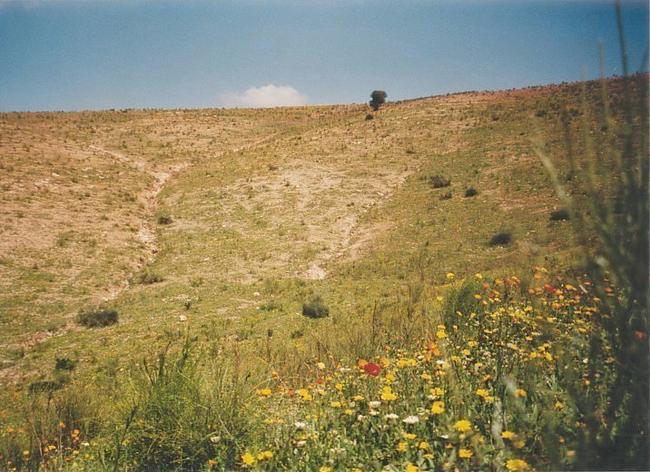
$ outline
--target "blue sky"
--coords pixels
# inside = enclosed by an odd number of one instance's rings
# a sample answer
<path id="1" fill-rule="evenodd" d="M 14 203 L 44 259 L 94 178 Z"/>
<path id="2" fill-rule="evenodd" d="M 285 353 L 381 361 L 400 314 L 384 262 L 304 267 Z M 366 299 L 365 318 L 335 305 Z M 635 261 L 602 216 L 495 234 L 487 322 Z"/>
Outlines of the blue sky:
<path id="1" fill-rule="evenodd" d="M 581 0 L 237 0 L 0 0 L 0 110 L 60 110 L 150 107 L 268 106 L 281 104 L 366 102 L 371 89 L 385 89 L 390 100 L 469 90 L 498 89 L 573 80 L 598 76 L 598 41 L 605 45 L 607 75 L 621 73 L 613 2 Z M 623 1 L 624 20 L 631 64 L 638 69 L 648 43 L 648 4 L 644 1 Z"/>

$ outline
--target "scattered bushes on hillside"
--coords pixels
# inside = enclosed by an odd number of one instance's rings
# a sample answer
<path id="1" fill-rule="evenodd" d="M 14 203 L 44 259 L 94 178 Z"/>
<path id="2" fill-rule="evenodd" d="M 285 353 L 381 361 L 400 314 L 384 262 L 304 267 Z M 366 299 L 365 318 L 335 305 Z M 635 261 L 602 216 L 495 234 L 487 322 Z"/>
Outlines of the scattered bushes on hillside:
<path id="1" fill-rule="evenodd" d="M 366 113 L 365 120 L 368 121 L 375 119 L 374 118 L 374 116 L 372 114 L 368 113 L 367 115 Z"/>
<path id="2" fill-rule="evenodd" d="M 303 315 L 309 318 L 321 318 L 329 316 L 329 309 L 324 303 L 320 296 L 314 296 L 310 301 L 303 304 L 302 311 Z"/>
<path id="3" fill-rule="evenodd" d="M 439 175 L 434 175 L 429 177 L 429 184 L 435 189 L 440 188 L 447 187 L 451 184 L 451 180 Z"/>
<path id="4" fill-rule="evenodd" d="M 136 275 L 133 279 L 133 283 L 147 285 L 161 282 L 164 280 L 162 276 L 157 273 L 152 271 L 149 269 L 145 269 Z"/>
<path id="5" fill-rule="evenodd" d="M 477 194 L 478 196 L 478 191 L 472 186 L 468 187 L 465 192 L 465 197 L 467 198 L 476 196 Z"/>
<path id="6" fill-rule="evenodd" d="M 507 232 L 500 232 L 491 237 L 489 244 L 492 246 L 505 246 L 511 244 L 513 238 L 512 237 L 511 233 Z"/>
<path id="7" fill-rule="evenodd" d="M 160 213 L 159 211 L 156 217 L 156 220 L 159 225 L 168 225 L 172 223 L 173 221 L 172 217 L 166 212 L 161 211 Z"/>
<path id="8" fill-rule="evenodd" d="M 558 210 L 552 211 L 550 215 L 550 220 L 553 221 L 559 221 L 568 220 L 570 219 L 570 215 L 567 209 L 560 209 Z"/>
<path id="9" fill-rule="evenodd" d="M 55 370 L 59 370 L 70 371 L 74 370 L 77 364 L 77 361 L 65 357 L 63 358 L 58 358 L 57 356 L 55 364 Z"/>
<path id="10" fill-rule="evenodd" d="M 104 327 L 112 325 L 118 322 L 118 311 L 111 309 L 88 309 L 80 312 L 77 317 L 77 323 L 83 326 L 91 328 L 100 327 Z"/>

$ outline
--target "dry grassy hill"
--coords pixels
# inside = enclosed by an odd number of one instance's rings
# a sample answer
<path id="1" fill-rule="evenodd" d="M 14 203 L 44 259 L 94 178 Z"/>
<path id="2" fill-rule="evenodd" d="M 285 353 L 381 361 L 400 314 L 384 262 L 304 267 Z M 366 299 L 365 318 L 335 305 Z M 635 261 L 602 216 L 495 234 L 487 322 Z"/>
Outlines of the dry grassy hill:
<path id="1" fill-rule="evenodd" d="M 398 317 L 430 312 L 449 287 L 449 272 L 459 279 L 479 273 L 492 275 L 531 274 L 534 266 L 552 267 L 558 273 L 575 265 L 575 247 L 567 220 L 551 221 L 550 214 L 562 207 L 534 150 L 540 144 L 565 170 L 562 116 L 570 120 L 569 129 L 576 128 L 584 117 L 576 84 L 497 92 L 473 92 L 387 104 L 369 120 L 365 105 L 303 107 L 262 110 L 132 110 L 67 113 L 0 113 L 0 353 L 1 399 L 22 402 L 30 385 L 59 378 L 57 358 L 76 362 L 71 381 L 98 389 L 113 388 L 121 373 L 187 330 L 216 355 L 228 346 L 252 362 L 262 361 L 277 374 L 300 380 L 314 358 L 351 359 L 374 354 L 358 327 L 382 310 Z M 119 323 L 100 329 L 84 328 L 75 321 L 79 311 L 100 306 L 118 311 Z M 329 308 L 331 316 L 316 322 L 301 315 L 302 304 L 317 294 Z M 599 95 L 594 83 L 587 85 L 588 101 L 596 104 Z M 609 81 L 616 114 L 620 82 Z M 0 411 L 0 419 L 15 420 L 18 410 Z M 489 243 L 500 232 L 511 238 L 504 244 Z"/>

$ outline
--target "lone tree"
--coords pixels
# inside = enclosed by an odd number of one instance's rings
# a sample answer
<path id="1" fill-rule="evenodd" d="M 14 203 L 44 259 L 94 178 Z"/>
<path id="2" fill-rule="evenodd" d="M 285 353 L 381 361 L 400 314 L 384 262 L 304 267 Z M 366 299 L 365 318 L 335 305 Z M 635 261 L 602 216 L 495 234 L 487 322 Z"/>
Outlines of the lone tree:
<path id="1" fill-rule="evenodd" d="M 376 90 L 371 93 L 371 100 L 369 104 L 375 112 L 377 111 L 381 105 L 385 103 L 387 96 L 386 92 L 382 90 Z"/>

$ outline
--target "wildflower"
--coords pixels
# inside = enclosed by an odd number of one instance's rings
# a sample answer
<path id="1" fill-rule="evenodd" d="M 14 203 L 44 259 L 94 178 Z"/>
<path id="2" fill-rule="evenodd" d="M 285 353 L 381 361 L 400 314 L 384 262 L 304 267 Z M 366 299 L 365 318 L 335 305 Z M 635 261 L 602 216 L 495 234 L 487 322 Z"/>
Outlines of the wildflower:
<path id="1" fill-rule="evenodd" d="M 445 412 L 445 405 L 443 401 L 434 401 L 431 408 L 431 412 L 432 414 L 437 415 L 441 414 Z"/>
<path id="2" fill-rule="evenodd" d="M 415 424 L 419 422 L 419 417 L 415 415 L 411 415 L 413 416 L 409 416 L 402 420 L 404 423 L 409 424 Z"/>
<path id="3" fill-rule="evenodd" d="M 340 408 L 342 405 L 340 401 L 332 401 L 330 404 L 331 407 L 334 408 Z"/>
<path id="4" fill-rule="evenodd" d="M 389 413 L 384 416 L 385 419 L 390 420 L 395 420 L 399 419 L 399 417 L 398 415 L 393 413 Z"/>
<path id="5" fill-rule="evenodd" d="M 312 396 L 307 389 L 301 388 L 302 389 L 298 389 L 296 393 L 300 396 L 302 400 L 306 401 L 310 401 L 314 398 Z"/>
<path id="6" fill-rule="evenodd" d="M 454 427 L 457 431 L 462 433 L 470 431 L 472 428 L 472 423 L 467 420 L 458 420 L 454 425 Z"/>
<path id="7" fill-rule="evenodd" d="M 471 450 L 463 448 L 462 447 L 459 451 L 458 455 L 459 457 L 464 459 L 468 459 L 472 457 L 473 453 Z"/>
<path id="8" fill-rule="evenodd" d="M 322 362 L 318 362 L 316 365 L 319 370 L 324 370 L 326 367 L 324 363 Z"/>
<path id="9" fill-rule="evenodd" d="M 506 462 L 506 467 L 508 471 L 513 472 L 524 471 L 528 469 L 529 467 L 528 462 L 527 464 L 524 460 L 518 459 L 511 459 Z"/>
<path id="10" fill-rule="evenodd" d="M 263 397 L 267 397 L 271 395 L 272 394 L 272 390 L 269 388 L 262 388 L 264 389 L 259 389 L 255 392 L 260 396 Z"/>
<path id="11" fill-rule="evenodd" d="M 515 392 L 515 396 L 518 398 L 523 398 L 527 396 L 527 392 L 525 390 L 521 389 L 516 389 Z"/>
<path id="12" fill-rule="evenodd" d="M 242 463 L 246 466 L 251 466 L 255 464 L 256 460 L 254 456 L 249 452 L 247 452 L 242 455 L 241 454 L 241 459 Z"/>
<path id="13" fill-rule="evenodd" d="M 425 372 L 420 375 L 420 378 L 423 380 L 428 381 L 432 380 L 432 376 L 429 374 Z"/>
<path id="14" fill-rule="evenodd" d="M 342 391 L 344 386 L 343 385 L 342 383 L 336 383 L 335 385 L 335 389 L 338 391 Z"/>
<path id="15" fill-rule="evenodd" d="M 511 431 L 503 431 L 501 434 L 501 438 L 509 440 L 514 438 L 515 437 L 515 433 Z"/>
<path id="16" fill-rule="evenodd" d="M 393 401 L 397 399 L 399 397 L 392 391 L 391 387 L 387 386 L 382 389 L 381 399 L 384 401 Z"/>
<path id="17" fill-rule="evenodd" d="M 323 466 L 319 468 L 319 472 L 332 472 L 332 468 L 331 467 Z"/>
<path id="18" fill-rule="evenodd" d="M 411 433 L 409 433 L 403 432 L 402 435 L 406 440 L 412 440 L 416 439 L 417 436 L 415 434 Z"/>
<path id="19" fill-rule="evenodd" d="M 294 424 L 295 428 L 298 430 L 302 430 L 306 429 L 308 423 L 300 421 L 296 421 Z"/>
<path id="20" fill-rule="evenodd" d="M 435 397 L 440 397 L 444 395 L 444 391 L 442 388 L 438 387 L 431 389 L 431 395 L 433 395 Z"/>
<path id="21" fill-rule="evenodd" d="M 409 463 L 406 465 L 405 472 L 419 472 L 420 469 L 415 465 L 411 464 L 413 463 Z"/>
<path id="22" fill-rule="evenodd" d="M 378 376 L 381 370 L 381 368 L 378 364 L 374 363 L 366 363 L 363 367 L 364 372 L 368 375 L 373 376 Z"/>
<path id="23" fill-rule="evenodd" d="M 422 450 L 426 450 L 430 449 L 430 447 L 429 443 L 425 442 L 426 441 L 422 441 L 417 445 L 418 449 Z"/>
<path id="24" fill-rule="evenodd" d="M 408 445 L 406 442 L 402 441 L 401 441 L 397 444 L 396 449 L 399 452 L 406 452 L 408 449 Z"/>
<path id="25" fill-rule="evenodd" d="M 436 337 L 439 339 L 445 339 L 447 336 L 446 332 L 443 330 L 438 330 L 436 333 Z"/>
<path id="26" fill-rule="evenodd" d="M 381 404 L 381 402 L 379 401 L 369 401 L 368 404 L 370 408 L 378 408 Z"/>
<path id="27" fill-rule="evenodd" d="M 447 280 L 452 281 L 456 278 L 455 274 L 451 272 L 448 272 L 446 275 Z"/>
<path id="28" fill-rule="evenodd" d="M 266 450 L 259 453 L 258 452 L 257 459 L 258 461 L 269 460 L 273 458 L 273 454 L 272 451 L 268 450 Z"/>
<path id="29" fill-rule="evenodd" d="M 360 395 L 356 395 L 351 398 L 355 401 L 360 401 L 364 399 L 364 397 Z"/>
<path id="30" fill-rule="evenodd" d="M 361 422 L 366 419 L 366 416 L 359 414 L 357 417 L 357 421 Z"/>

